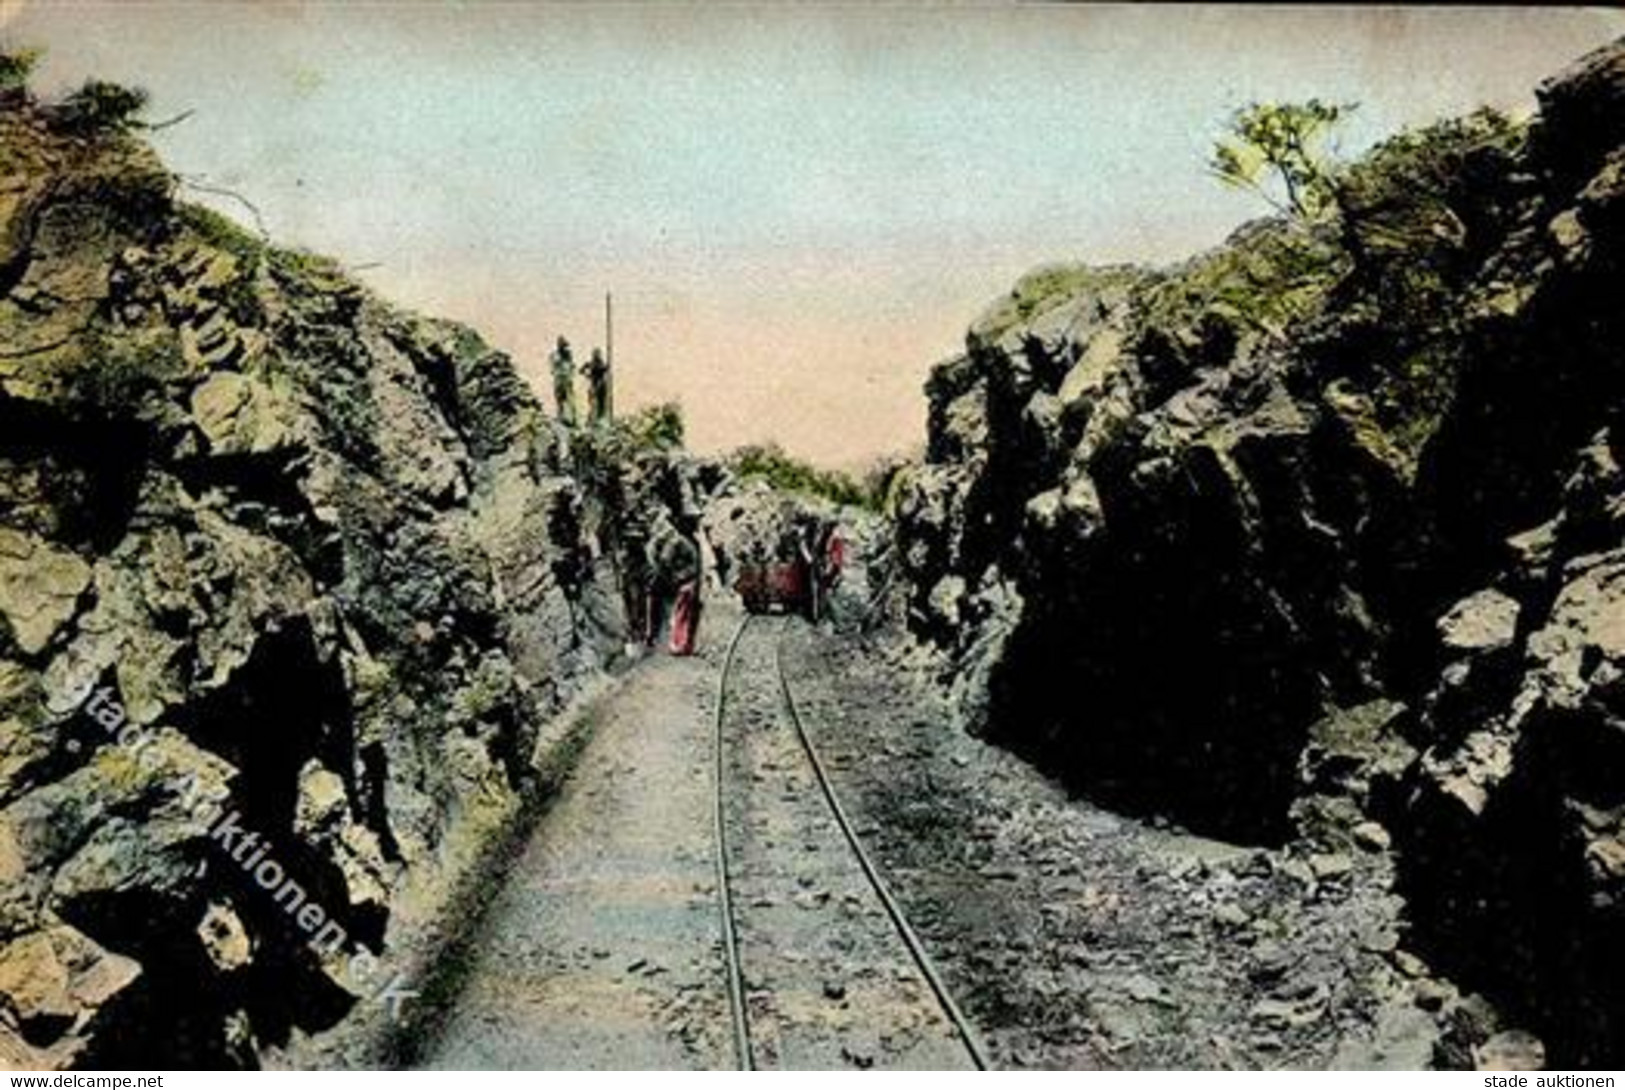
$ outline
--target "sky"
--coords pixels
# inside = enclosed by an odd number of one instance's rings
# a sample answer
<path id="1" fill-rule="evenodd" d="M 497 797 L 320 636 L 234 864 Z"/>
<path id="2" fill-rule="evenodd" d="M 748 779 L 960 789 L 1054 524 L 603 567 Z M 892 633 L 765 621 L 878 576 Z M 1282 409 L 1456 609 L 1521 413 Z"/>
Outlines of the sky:
<path id="1" fill-rule="evenodd" d="M 0 0 L 0 38 L 47 49 L 39 89 L 65 89 L 92 75 L 149 88 L 152 119 L 194 110 L 188 121 L 152 135 L 171 168 L 190 181 L 243 194 L 276 240 L 337 256 L 380 292 L 410 307 L 471 323 L 543 389 L 549 348 L 562 332 L 584 353 L 603 338 L 603 294 L 614 293 L 617 409 L 681 400 L 693 448 L 710 451 L 771 439 L 820 464 L 852 467 L 923 441 L 927 370 L 960 347 L 967 324 L 1026 269 L 1056 261 L 1167 262 L 1216 244 L 1264 206 L 1204 174 L 1205 155 L 1230 112 L 1249 101 L 1318 97 L 1361 103 L 1343 139 L 1351 153 L 1398 129 L 1489 104 L 1527 110 L 1536 84 L 1588 50 L 1625 34 L 1625 13 L 1603 9 L 984 5 L 381 3 Z M 194 189 L 191 197 L 246 219 L 241 204 Z"/>

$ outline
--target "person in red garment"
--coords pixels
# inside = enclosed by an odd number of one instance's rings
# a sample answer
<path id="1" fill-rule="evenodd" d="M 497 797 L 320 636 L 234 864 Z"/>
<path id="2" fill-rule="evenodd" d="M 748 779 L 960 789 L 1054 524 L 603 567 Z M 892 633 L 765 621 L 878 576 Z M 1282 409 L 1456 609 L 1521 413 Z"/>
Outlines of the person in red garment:
<path id="1" fill-rule="evenodd" d="M 651 605 L 647 638 L 651 645 L 657 640 L 669 612 L 671 623 L 667 648 L 673 655 L 691 655 L 695 649 L 701 608 L 699 551 L 693 541 L 678 528 L 670 516 L 663 512 L 655 521 L 651 542 L 655 559 L 650 598 Z"/>
<path id="2" fill-rule="evenodd" d="M 845 546 L 835 522 L 814 524 L 809 528 L 816 534 L 812 546 L 803 553 L 811 585 L 812 606 L 810 620 L 821 621 L 830 610 L 830 593 L 839 581 L 845 553 Z"/>
<path id="3" fill-rule="evenodd" d="M 698 579 L 685 584 L 679 589 L 674 609 L 669 649 L 672 654 L 682 656 L 692 655 L 695 649 L 702 604 Z"/>
<path id="4" fill-rule="evenodd" d="M 846 546 L 837 525 L 831 524 L 828 530 L 824 551 L 824 584 L 826 588 L 833 588 L 839 581 L 846 554 Z"/>

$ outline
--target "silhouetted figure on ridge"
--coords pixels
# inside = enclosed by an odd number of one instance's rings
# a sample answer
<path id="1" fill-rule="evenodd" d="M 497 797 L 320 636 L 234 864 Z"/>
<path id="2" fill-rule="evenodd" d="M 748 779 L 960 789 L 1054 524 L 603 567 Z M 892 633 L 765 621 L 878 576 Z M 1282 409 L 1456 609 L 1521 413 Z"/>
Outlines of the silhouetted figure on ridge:
<path id="1" fill-rule="evenodd" d="M 550 357 L 558 419 L 567 426 L 573 426 L 577 420 L 574 397 L 574 369 L 573 357 L 569 343 L 565 337 L 559 336 L 555 350 Z"/>
<path id="2" fill-rule="evenodd" d="M 610 414 L 611 373 L 610 366 L 601 349 L 594 348 L 588 361 L 581 366 L 581 373 L 589 383 L 589 420 L 595 427 L 609 424 Z"/>

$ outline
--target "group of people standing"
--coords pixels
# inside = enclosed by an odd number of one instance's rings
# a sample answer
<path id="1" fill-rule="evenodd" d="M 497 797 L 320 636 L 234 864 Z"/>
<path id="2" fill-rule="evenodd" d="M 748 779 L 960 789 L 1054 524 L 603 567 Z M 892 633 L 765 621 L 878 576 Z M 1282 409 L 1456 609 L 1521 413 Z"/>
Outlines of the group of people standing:
<path id="1" fill-rule="evenodd" d="M 588 383 L 588 422 L 594 426 L 603 426 L 609 423 L 613 414 L 611 365 L 601 349 L 594 347 L 588 360 L 578 370 Z M 567 426 L 574 426 L 577 421 L 575 390 L 576 368 L 571 347 L 567 339 L 560 335 L 550 360 L 558 419 Z"/>
<path id="2" fill-rule="evenodd" d="M 697 505 L 681 483 L 682 502 L 670 507 L 651 496 L 625 506 L 634 517 L 619 519 L 618 567 L 623 591 L 629 653 L 655 647 L 663 636 L 672 655 L 693 654 L 702 610 L 701 586 L 704 569 L 700 544 L 704 536 Z M 785 606 L 799 607 L 814 621 L 823 615 L 827 594 L 839 579 L 844 559 L 844 544 L 833 521 L 804 514 L 792 521 L 780 541 L 775 565 L 757 564 L 744 578 L 769 581 L 758 589 L 764 602 L 770 597 Z M 602 349 L 595 347 L 578 372 L 587 382 L 588 404 L 587 424 L 595 428 L 608 427 L 613 417 L 611 365 Z M 576 382 L 578 371 L 568 339 L 560 335 L 550 359 L 558 421 L 568 427 L 577 425 Z"/>
<path id="3" fill-rule="evenodd" d="M 695 523 L 685 533 L 659 501 L 648 499 L 628 506 L 643 511 L 623 520 L 617 561 L 628 623 L 629 652 L 633 647 L 653 648 L 669 628 L 668 648 L 673 654 L 690 655 L 694 649 L 701 607 L 700 594 L 701 560 L 693 535 L 697 531 L 697 512 L 683 521 Z M 577 368 L 568 338 L 559 335 L 550 363 L 558 421 L 570 428 L 578 423 L 576 384 L 577 373 L 587 381 L 587 424 L 595 428 L 608 427 L 614 416 L 611 366 L 602 349 L 594 347 L 588 360 Z"/>
<path id="4" fill-rule="evenodd" d="M 654 648 L 665 634 L 668 650 L 677 656 L 694 653 L 702 607 L 701 588 L 702 562 L 697 542 L 691 534 L 683 531 L 665 508 L 655 505 L 649 518 L 630 526 L 627 543 L 626 570 L 622 573 L 630 638 L 640 640 L 645 648 Z"/>

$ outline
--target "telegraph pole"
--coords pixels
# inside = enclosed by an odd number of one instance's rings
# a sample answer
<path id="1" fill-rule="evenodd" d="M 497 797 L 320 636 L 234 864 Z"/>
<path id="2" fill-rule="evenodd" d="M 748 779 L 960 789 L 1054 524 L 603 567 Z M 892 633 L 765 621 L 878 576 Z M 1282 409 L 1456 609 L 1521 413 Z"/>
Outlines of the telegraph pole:
<path id="1" fill-rule="evenodd" d="M 612 294 L 606 290 L 605 301 L 605 320 L 606 324 L 605 355 L 608 372 L 606 386 L 605 409 L 606 420 L 614 420 L 613 399 L 615 378 L 613 348 L 613 317 Z"/>

